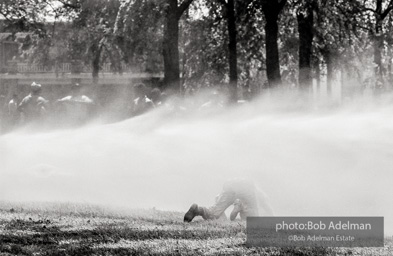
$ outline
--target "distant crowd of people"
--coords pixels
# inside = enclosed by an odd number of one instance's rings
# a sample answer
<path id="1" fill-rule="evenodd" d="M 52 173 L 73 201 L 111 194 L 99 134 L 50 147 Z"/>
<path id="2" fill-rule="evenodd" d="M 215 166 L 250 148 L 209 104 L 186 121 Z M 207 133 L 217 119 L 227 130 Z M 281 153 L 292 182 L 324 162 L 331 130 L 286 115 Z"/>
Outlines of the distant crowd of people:
<path id="1" fill-rule="evenodd" d="M 62 98 L 50 101 L 43 97 L 41 84 L 34 82 L 30 85 L 30 93 L 21 99 L 16 93 L 7 99 L 4 95 L 0 95 L 0 134 L 22 126 L 40 127 L 44 124 L 49 124 L 62 127 L 77 126 L 85 124 L 89 121 L 98 116 L 103 108 L 100 104 L 88 96 L 84 94 L 86 90 L 78 82 L 71 86 L 70 94 Z M 122 107 L 124 113 L 122 116 L 126 118 L 143 114 L 148 111 L 163 105 L 168 96 L 158 88 L 151 88 L 142 83 L 139 83 L 133 86 L 133 97 L 128 100 L 126 105 Z M 211 100 L 201 107 L 209 106 Z"/>
<path id="2" fill-rule="evenodd" d="M 62 116 L 56 120 L 62 122 L 67 122 L 71 124 L 81 124 L 86 118 L 88 114 L 92 111 L 94 103 L 92 99 L 81 93 L 81 86 L 77 83 L 72 86 L 70 95 L 52 102 L 46 99 L 41 95 L 42 87 L 40 83 L 33 82 L 30 86 L 30 93 L 20 100 L 17 94 L 13 94 L 10 100 L 8 102 L 5 96 L 0 96 L 0 116 L 1 132 L 6 132 L 18 127 L 26 125 L 31 125 L 36 126 L 41 125 L 49 119 L 49 117 L 58 116 Z"/>

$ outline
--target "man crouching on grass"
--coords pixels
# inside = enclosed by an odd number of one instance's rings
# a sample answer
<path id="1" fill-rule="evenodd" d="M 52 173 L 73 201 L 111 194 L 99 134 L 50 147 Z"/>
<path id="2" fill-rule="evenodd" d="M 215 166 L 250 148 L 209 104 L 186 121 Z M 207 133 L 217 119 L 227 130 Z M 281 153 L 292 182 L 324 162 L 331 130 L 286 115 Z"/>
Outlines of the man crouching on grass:
<path id="1" fill-rule="evenodd" d="M 190 208 L 184 217 L 184 222 L 191 222 L 195 216 L 202 216 L 203 219 L 208 220 L 217 219 L 223 216 L 225 211 L 229 206 L 234 205 L 234 207 L 230 215 L 230 220 L 234 221 L 239 213 L 242 220 L 245 220 L 247 216 L 258 216 L 262 214 L 265 216 L 273 216 L 273 211 L 264 192 L 255 186 L 253 182 L 243 179 L 236 179 L 228 181 L 224 184 L 222 192 L 218 196 L 214 205 L 208 208 L 199 206 L 196 204 L 192 204 Z M 259 209 L 263 210 L 260 213 Z"/>

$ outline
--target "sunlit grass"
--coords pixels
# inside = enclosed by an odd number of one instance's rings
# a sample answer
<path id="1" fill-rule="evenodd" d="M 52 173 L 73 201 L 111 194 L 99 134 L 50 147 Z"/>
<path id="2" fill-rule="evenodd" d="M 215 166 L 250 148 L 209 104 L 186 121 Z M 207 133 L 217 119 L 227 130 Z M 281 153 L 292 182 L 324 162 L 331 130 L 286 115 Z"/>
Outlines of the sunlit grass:
<path id="1" fill-rule="evenodd" d="M 245 247 L 246 237 L 245 222 L 213 221 L 205 221 L 198 219 L 191 223 L 184 224 L 182 220 L 183 213 L 179 212 L 161 211 L 153 209 L 143 210 L 116 209 L 99 206 L 78 204 L 42 203 L 16 203 L 0 202 L 0 255 L 387 255 L 393 255 L 393 238 L 386 238 L 385 248 L 299 248 L 295 249 L 273 248 L 249 248 Z"/>

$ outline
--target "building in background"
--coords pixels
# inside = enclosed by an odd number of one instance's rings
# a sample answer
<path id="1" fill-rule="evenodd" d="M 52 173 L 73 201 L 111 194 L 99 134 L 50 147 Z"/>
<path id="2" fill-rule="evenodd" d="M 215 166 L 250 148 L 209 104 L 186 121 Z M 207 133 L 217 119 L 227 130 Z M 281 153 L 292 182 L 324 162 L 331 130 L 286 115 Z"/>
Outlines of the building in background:
<path id="1" fill-rule="evenodd" d="M 12 33 L 0 33 L 0 73 L 7 73 L 11 71 L 12 71 L 13 64 L 12 66 L 12 61 L 17 57 L 18 53 L 19 44 L 15 41 L 13 36 Z"/>

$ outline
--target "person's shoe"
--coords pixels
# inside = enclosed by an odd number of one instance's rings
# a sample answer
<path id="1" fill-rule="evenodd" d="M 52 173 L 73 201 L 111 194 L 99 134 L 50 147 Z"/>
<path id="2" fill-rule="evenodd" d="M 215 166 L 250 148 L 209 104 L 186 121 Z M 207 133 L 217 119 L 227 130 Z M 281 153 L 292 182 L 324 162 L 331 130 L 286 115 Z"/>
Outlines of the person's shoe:
<path id="1" fill-rule="evenodd" d="M 198 215 L 198 205 L 196 204 L 192 204 L 190 208 L 187 212 L 184 217 L 184 222 L 190 222 L 192 221 L 194 217 Z"/>

